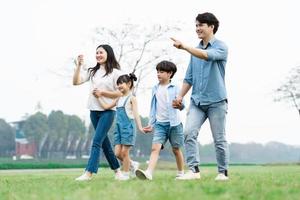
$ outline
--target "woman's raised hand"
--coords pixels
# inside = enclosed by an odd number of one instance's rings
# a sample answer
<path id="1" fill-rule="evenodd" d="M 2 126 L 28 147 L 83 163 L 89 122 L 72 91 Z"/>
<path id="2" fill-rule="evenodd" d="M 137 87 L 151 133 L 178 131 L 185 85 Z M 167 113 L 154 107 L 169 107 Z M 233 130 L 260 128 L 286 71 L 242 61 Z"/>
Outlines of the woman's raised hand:
<path id="1" fill-rule="evenodd" d="M 84 57 L 81 53 L 81 55 L 78 55 L 77 60 L 77 64 L 76 62 L 77 66 L 82 66 L 84 62 Z"/>

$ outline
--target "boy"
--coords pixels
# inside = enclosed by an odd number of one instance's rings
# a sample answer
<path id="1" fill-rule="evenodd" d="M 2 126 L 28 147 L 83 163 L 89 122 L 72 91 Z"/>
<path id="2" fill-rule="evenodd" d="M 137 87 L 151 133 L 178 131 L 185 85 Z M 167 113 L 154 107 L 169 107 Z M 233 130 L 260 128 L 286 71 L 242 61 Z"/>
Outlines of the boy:
<path id="1" fill-rule="evenodd" d="M 172 107 L 173 100 L 175 100 L 179 92 L 179 88 L 172 83 L 171 80 L 176 72 L 177 70 L 176 66 L 174 63 L 167 61 L 163 61 L 158 63 L 156 67 L 157 72 L 157 76 L 159 83 L 153 87 L 151 105 L 149 126 L 143 128 L 145 132 L 150 132 L 154 130 L 152 145 L 152 150 L 149 163 L 147 170 L 144 171 L 140 169 L 136 170 L 136 175 L 139 179 L 146 180 L 152 180 L 152 175 L 159 157 L 160 150 L 162 149 L 164 144 L 169 140 L 171 144 L 174 155 L 175 155 L 178 172 L 176 177 L 184 174 L 184 162 L 183 155 L 180 149 L 183 145 L 184 139 L 183 133 L 183 129 L 179 114 L 179 110 L 181 110 L 184 108 L 183 104 L 178 105 L 177 109 Z"/>

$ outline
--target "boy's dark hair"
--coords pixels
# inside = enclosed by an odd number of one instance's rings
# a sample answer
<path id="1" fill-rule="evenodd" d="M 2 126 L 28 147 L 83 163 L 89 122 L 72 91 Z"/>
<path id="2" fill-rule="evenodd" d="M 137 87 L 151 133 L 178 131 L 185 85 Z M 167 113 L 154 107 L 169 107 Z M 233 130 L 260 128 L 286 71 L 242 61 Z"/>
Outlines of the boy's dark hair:
<path id="1" fill-rule="evenodd" d="M 130 82 L 131 84 L 130 89 L 132 89 L 134 85 L 134 81 L 137 81 L 137 79 L 134 73 L 129 73 L 131 74 L 125 74 L 120 76 L 117 80 L 117 85 L 124 83 L 128 83 Z"/>
<path id="2" fill-rule="evenodd" d="M 172 74 L 170 78 L 172 79 L 175 74 L 177 70 L 177 69 L 176 65 L 172 62 L 168 61 L 161 61 L 161 62 L 157 64 L 156 69 L 157 71 L 172 72 Z"/>
<path id="3" fill-rule="evenodd" d="M 219 22 L 217 18 L 216 18 L 214 14 L 208 12 L 204 12 L 206 13 L 198 14 L 197 18 L 196 16 L 196 21 L 197 21 L 201 23 L 205 23 L 209 26 L 214 25 L 214 28 L 213 33 L 215 34 L 217 31 L 219 26 Z"/>

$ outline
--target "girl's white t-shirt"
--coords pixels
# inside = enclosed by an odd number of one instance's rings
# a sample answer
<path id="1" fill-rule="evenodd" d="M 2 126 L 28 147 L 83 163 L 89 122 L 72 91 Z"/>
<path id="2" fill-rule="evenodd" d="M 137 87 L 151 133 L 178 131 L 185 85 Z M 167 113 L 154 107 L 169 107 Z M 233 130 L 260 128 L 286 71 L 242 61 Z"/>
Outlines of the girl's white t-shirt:
<path id="1" fill-rule="evenodd" d="M 86 71 L 82 73 L 81 79 L 85 82 L 89 81 L 90 85 L 89 95 L 88 100 L 87 107 L 89 110 L 98 111 L 102 111 L 104 110 L 101 106 L 98 100 L 92 93 L 95 88 L 100 89 L 98 90 L 112 91 L 116 91 L 117 89 L 117 83 L 116 85 L 117 80 L 121 74 L 122 74 L 120 70 L 114 68 L 112 72 L 113 73 L 107 74 L 109 75 L 104 76 L 106 72 L 103 65 L 97 71 L 94 76 L 90 78 L 90 72 Z M 113 101 L 113 99 L 106 97 L 101 96 L 103 97 L 100 97 L 104 103 L 111 104 Z M 110 109 L 112 110 L 116 110 L 116 108 L 114 107 Z"/>

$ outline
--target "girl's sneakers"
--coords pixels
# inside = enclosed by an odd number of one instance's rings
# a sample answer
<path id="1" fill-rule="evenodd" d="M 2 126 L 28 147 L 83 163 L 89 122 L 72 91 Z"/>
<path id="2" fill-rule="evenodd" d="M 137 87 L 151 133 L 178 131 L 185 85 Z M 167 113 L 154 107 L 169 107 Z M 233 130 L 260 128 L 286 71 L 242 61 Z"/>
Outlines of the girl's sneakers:
<path id="1" fill-rule="evenodd" d="M 124 181 L 126 181 L 130 179 L 129 175 L 127 176 L 126 176 L 120 171 L 119 171 L 115 173 L 115 180 Z"/>
<path id="2" fill-rule="evenodd" d="M 139 162 L 135 161 L 131 161 L 130 165 L 131 165 L 130 167 L 131 177 L 135 178 L 133 177 L 137 176 L 135 175 L 135 171 L 139 168 L 140 164 Z"/>

